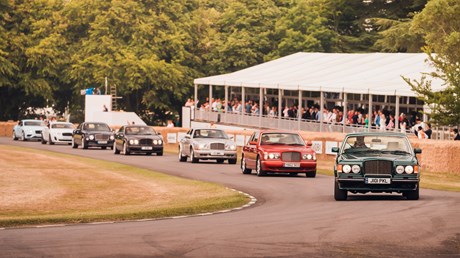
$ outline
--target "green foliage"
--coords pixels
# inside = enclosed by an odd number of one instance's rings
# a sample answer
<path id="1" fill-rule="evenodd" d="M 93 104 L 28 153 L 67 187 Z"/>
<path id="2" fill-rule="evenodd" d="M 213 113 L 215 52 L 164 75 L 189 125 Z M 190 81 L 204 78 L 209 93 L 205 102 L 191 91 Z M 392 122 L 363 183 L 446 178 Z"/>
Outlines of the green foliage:
<path id="1" fill-rule="evenodd" d="M 460 21 L 457 14 L 460 13 L 460 2 L 453 0 L 433 0 L 428 3 L 423 11 L 415 16 L 412 25 L 412 30 L 423 35 L 427 45 L 424 50 L 428 55 L 429 59 L 434 65 L 437 71 L 429 75 L 445 82 L 447 89 L 433 93 L 431 83 L 425 76 L 418 80 L 405 79 L 412 87 L 419 97 L 432 107 L 432 117 L 434 121 L 440 125 L 460 125 L 460 25 Z"/>

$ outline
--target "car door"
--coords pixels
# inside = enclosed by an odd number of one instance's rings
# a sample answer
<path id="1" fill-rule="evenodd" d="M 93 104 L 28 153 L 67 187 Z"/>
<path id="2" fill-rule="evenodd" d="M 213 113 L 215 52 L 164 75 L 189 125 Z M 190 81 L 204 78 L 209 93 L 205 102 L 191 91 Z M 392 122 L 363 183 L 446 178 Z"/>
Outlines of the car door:
<path id="1" fill-rule="evenodd" d="M 257 146 L 258 140 L 260 133 L 255 131 L 246 144 L 243 148 L 244 156 L 246 160 L 247 167 L 253 169 L 255 169 L 256 164 L 257 152 Z"/>
<path id="2" fill-rule="evenodd" d="M 186 135 L 181 141 L 182 146 L 183 154 L 188 155 L 190 155 L 190 151 L 191 141 L 193 135 L 194 129 L 192 129 L 188 131 Z"/>
<path id="3" fill-rule="evenodd" d="M 48 141 L 50 138 L 50 129 L 52 125 L 50 124 L 48 124 L 48 126 L 43 127 L 42 134 L 42 138 L 46 141 Z"/>

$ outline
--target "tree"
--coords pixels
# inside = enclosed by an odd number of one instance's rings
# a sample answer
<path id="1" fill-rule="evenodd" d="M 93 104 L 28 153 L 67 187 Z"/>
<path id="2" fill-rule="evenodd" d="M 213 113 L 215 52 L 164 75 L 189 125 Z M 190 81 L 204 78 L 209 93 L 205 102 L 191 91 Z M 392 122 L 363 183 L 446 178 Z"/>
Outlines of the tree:
<path id="1" fill-rule="evenodd" d="M 436 91 L 432 88 L 431 82 L 425 74 L 420 80 L 412 80 L 409 78 L 405 78 L 406 81 L 423 101 L 428 105 L 432 107 L 431 115 L 434 122 L 440 125 L 460 125 L 460 21 L 457 16 L 460 12 L 460 2 L 456 0 L 433 0 L 428 3 L 423 11 L 415 16 L 411 28 L 415 32 L 423 35 L 426 43 L 424 50 L 427 54 L 429 59 L 435 67 L 436 71 L 430 74 L 434 78 L 444 80 L 446 88 L 444 90 Z"/>

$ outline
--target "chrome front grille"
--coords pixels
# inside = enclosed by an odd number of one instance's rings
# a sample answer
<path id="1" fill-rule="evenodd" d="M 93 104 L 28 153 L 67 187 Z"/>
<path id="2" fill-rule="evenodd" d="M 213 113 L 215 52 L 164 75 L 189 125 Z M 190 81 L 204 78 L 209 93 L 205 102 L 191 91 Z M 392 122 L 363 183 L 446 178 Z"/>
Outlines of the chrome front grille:
<path id="1" fill-rule="evenodd" d="M 392 174 L 392 162 L 390 161 L 379 160 L 375 160 L 373 161 L 368 161 L 364 162 L 364 173 L 367 174 L 390 175 Z"/>
<path id="2" fill-rule="evenodd" d="M 111 137 L 107 134 L 95 134 L 95 139 L 98 141 L 105 141 L 109 140 L 109 137 Z"/>
<path id="3" fill-rule="evenodd" d="M 281 156 L 283 161 L 293 161 L 297 162 L 301 161 L 301 156 L 299 152 L 283 152 Z"/>
<path id="4" fill-rule="evenodd" d="M 41 134 L 42 131 L 40 130 L 36 130 L 35 133 L 37 134 Z"/>
<path id="5" fill-rule="evenodd" d="M 210 145 L 210 149 L 215 150 L 224 150 L 225 148 L 225 144 L 223 143 L 211 143 Z"/>
<path id="6" fill-rule="evenodd" d="M 153 144 L 153 140 L 151 139 L 140 139 L 139 142 L 140 145 L 151 145 Z"/>
<path id="7" fill-rule="evenodd" d="M 72 133 L 62 133 L 63 136 L 72 136 Z"/>

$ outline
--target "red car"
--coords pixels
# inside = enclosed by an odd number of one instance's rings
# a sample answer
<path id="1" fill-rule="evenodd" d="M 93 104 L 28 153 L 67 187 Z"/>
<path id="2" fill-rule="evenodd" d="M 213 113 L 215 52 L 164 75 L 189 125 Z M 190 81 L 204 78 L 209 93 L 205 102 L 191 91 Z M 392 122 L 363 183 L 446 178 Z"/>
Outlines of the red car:
<path id="1" fill-rule="evenodd" d="M 299 134 L 295 132 L 271 131 L 261 131 L 253 133 L 248 142 L 243 148 L 243 152 L 241 162 L 241 167 L 243 174 L 250 174 L 254 168 L 258 176 L 264 176 L 267 172 L 276 173 L 288 173 L 295 176 L 299 173 L 305 173 L 307 177 L 316 177 L 316 156 L 314 151 L 311 147 L 311 143 L 307 144 Z"/>

